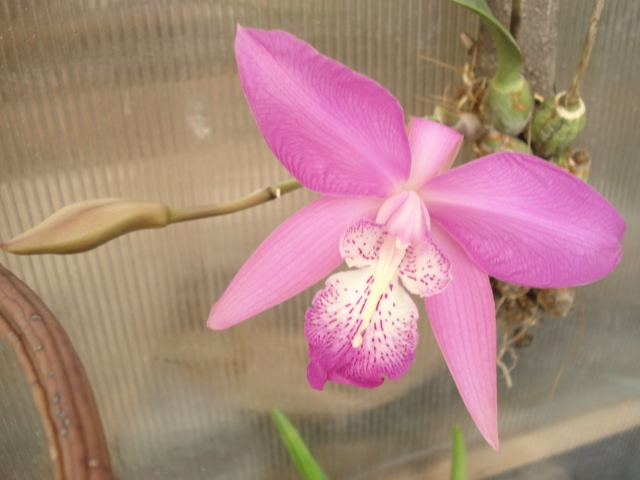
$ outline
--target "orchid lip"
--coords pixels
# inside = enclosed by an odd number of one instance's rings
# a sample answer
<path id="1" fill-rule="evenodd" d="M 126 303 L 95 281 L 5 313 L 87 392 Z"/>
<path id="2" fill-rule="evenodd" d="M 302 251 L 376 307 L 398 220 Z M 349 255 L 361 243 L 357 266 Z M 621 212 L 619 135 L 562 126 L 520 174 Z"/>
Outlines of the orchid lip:
<path id="1" fill-rule="evenodd" d="M 385 375 L 390 379 L 397 379 L 405 373 L 413 361 L 418 337 L 417 329 L 418 311 L 409 293 L 425 297 L 442 292 L 451 281 L 451 264 L 443 255 L 426 231 L 418 246 L 403 246 L 397 237 L 389 234 L 387 226 L 366 220 L 353 223 L 344 233 L 340 242 L 340 253 L 352 270 L 337 273 L 329 277 L 323 290 L 318 291 L 305 315 L 305 334 L 309 342 L 309 357 L 308 379 L 313 388 L 322 389 L 326 380 L 371 388 L 381 385 Z"/>
<path id="2" fill-rule="evenodd" d="M 396 274 L 404 256 L 406 250 L 409 245 L 404 246 L 398 246 L 398 240 L 388 235 L 380 249 L 379 256 L 375 269 L 374 280 L 370 288 L 365 307 L 362 313 L 362 322 L 352 342 L 352 347 L 357 348 L 362 345 L 364 332 L 369 325 L 373 314 L 376 310 L 380 299 Z"/>

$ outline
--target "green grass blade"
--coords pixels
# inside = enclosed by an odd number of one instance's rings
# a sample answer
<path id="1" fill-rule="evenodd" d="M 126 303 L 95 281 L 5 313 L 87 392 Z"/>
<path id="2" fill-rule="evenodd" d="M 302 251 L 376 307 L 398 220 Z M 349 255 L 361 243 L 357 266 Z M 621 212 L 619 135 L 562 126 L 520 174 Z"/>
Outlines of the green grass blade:
<path id="1" fill-rule="evenodd" d="M 467 8 L 480 16 L 485 26 L 490 33 L 496 45 L 499 59 L 499 65 L 494 82 L 500 87 L 513 84 L 519 80 L 523 63 L 522 54 L 518 46 L 508 30 L 498 21 L 491 11 L 485 0 L 450 0 L 456 3 Z"/>
<path id="2" fill-rule="evenodd" d="M 309 451 L 306 445 L 295 428 L 284 414 L 278 408 L 271 411 L 272 418 L 278 430 L 280 435 L 286 446 L 292 459 L 296 465 L 304 480 L 329 480 Z"/>
<path id="3" fill-rule="evenodd" d="M 466 452 L 462 432 L 458 426 L 454 426 L 452 430 L 451 468 L 451 480 L 466 480 Z"/>

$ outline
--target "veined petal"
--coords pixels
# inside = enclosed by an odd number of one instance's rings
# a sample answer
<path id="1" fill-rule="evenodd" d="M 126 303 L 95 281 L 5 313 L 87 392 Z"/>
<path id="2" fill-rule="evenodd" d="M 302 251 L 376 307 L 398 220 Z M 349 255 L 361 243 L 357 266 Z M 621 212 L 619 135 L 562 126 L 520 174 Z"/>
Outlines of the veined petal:
<path id="1" fill-rule="evenodd" d="M 406 187 L 417 191 L 428 181 L 437 175 L 449 169 L 457 156 L 463 140 L 463 135 L 456 131 L 444 125 L 434 121 L 420 118 L 412 117 L 409 126 L 409 140 L 412 160 L 410 177 Z"/>
<path id="2" fill-rule="evenodd" d="M 366 198 L 321 197 L 306 206 L 280 225 L 257 249 L 242 267 L 220 299 L 212 309 L 206 326 L 216 330 L 230 327 L 288 299 L 314 284 L 328 274 L 342 262 L 338 247 L 340 238 L 349 225 L 360 219 L 373 219 L 382 200 Z"/>
<path id="3" fill-rule="evenodd" d="M 374 264 L 378 260 L 380 249 L 386 236 L 384 227 L 373 222 L 369 221 L 359 221 L 349 227 L 341 238 L 340 243 L 340 253 L 349 267 L 363 268 Z"/>
<path id="4" fill-rule="evenodd" d="M 442 293 L 425 298 L 425 304 L 434 334 L 463 400 L 471 416 L 485 439 L 494 449 L 498 450 L 496 351 L 496 319 L 492 292 L 487 274 L 477 267 L 460 246 L 436 222 L 432 222 L 431 232 L 436 243 L 451 262 L 453 280 Z"/>
<path id="5" fill-rule="evenodd" d="M 451 272 L 451 263 L 442 253 L 430 236 L 425 235 L 422 242 L 416 247 L 410 246 L 407 250 L 399 268 L 398 272 L 403 284 L 409 292 L 422 297 L 432 296 L 441 292 L 448 286 L 452 279 Z"/>
<path id="6" fill-rule="evenodd" d="M 438 176 L 426 184 L 421 193 L 432 219 L 438 221 L 457 241 L 483 270 L 501 280 L 539 288 L 575 286 L 592 282 L 609 273 L 620 260 L 621 252 L 620 242 L 625 230 L 625 223 L 613 206 L 585 182 L 546 161 L 530 155 L 511 153 L 499 153 L 482 158 Z"/>
<path id="7" fill-rule="evenodd" d="M 403 111 L 398 102 L 390 93 L 374 81 L 319 53 L 308 44 L 283 31 L 264 31 L 244 28 L 238 25 L 236 41 L 236 54 L 241 83 L 254 116 L 266 141 L 278 159 L 304 186 L 318 193 L 333 195 L 386 196 L 393 188 L 403 184 L 410 175 L 410 151 L 404 123 Z"/>
<path id="8" fill-rule="evenodd" d="M 334 274 L 327 280 L 325 289 L 318 292 L 314 298 L 312 307 L 306 313 L 305 333 L 309 342 L 310 363 L 308 369 L 308 380 L 313 388 L 321 390 L 327 380 L 372 389 L 382 384 L 384 375 L 393 380 L 404 375 L 413 361 L 418 338 L 417 328 L 418 310 L 409 295 L 400 287 L 396 276 L 380 299 L 370 323 L 364 332 L 362 344 L 354 348 L 352 344 L 362 322 L 361 313 L 365 309 L 369 290 L 373 282 L 374 266 L 362 269 Z"/>

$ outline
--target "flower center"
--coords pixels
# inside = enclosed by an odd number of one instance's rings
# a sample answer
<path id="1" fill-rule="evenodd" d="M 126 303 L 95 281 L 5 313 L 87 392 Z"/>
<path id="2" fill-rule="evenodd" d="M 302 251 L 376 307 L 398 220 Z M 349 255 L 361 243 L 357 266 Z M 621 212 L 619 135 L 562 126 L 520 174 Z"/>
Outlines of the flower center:
<path id="1" fill-rule="evenodd" d="M 415 246 L 423 239 L 425 228 L 429 229 L 430 225 L 429 216 L 424 204 L 416 192 L 412 191 L 406 191 L 393 195 L 384 202 L 379 211 L 376 220 L 376 224 L 386 225 L 390 236 L 397 238 L 399 242 L 407 246 L 410 244 Z"/>
<path id="2" fill-rule="evenodd" d="M 388 234 L 384 240 L 379 252 L 372 283 L 369 289 L 366 302 L 361 316 L 362 322 L 352 342 L 352 347 L 357 348 L 362 345 L 364 333 L 370 324 L 372 316 L 377 309 L 381 298 L 395 276 L 409 246 L 419 244 L 423 239 L 425 226 L 429 227 L 429 217 L 423 202 L 415 191 L 406 191 L 394 195 L 386 200 L 381 207 L 376 218 L 376 223 L 387 228 Z"/>
<path id="3" fill-rule="evenodd" d="M 405 244 L 395 237 L 388 235 L 380 248 L 378 260 L 376 264 L 373 283 L 370 287 L 365 307 L 362 313 L 362 322 L 352 342 L 352 347 L 357 348 L 362 345 L 364 333 L 368 326 L 382 296 L 394 277 L 409 245 Z"/>

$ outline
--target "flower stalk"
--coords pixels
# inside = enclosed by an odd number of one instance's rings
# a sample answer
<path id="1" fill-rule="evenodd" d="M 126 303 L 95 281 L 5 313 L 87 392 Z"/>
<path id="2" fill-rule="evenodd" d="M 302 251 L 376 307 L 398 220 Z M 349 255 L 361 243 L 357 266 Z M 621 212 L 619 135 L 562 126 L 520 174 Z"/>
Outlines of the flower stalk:
<path id="1" fill-rule="evenodd" d="M 70 254 L 79 253 L 93 249 L 124 234 L 143 229 L 160 228 L 175 223 L 233 213 L 276 199 L 301 187 L 300 183 L 293 178 L 257 191 L 239 199 L 228 202 L 206 206 L 182 208 L 170 208 L 160 203 L 117 198 L 99 199 L 75 203 L 67 206 L 60 210 L 40 224 L 5 243 L 0 243 L 0 249 L 19 255 L 46 254 Z"/>
<path id="2" fill-rule="evenodd" d="M 254 192 L 246 196 L 232 201 L 206 206 L 179 208 L 169 209 L 169 224 L 177 223 L 192 220 L 228 214 L 244 210 L 263 203 L 279 198 L 280 196 L 301 188 L 301 184 L 296 179 L 290 179 L 271 186 L 267 187 Z"/>

